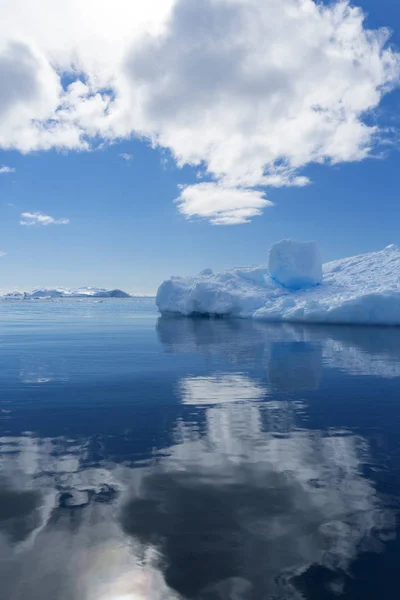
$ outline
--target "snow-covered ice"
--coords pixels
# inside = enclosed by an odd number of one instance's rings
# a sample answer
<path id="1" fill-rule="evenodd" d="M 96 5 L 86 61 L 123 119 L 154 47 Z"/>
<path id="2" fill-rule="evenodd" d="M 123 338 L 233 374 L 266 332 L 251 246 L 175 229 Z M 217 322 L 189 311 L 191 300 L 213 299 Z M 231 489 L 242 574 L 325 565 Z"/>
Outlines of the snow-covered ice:
<path id="1" fill-rule="evenodd" d="M 217 274 L 208 269 L 196 276 L 187 278 L 173 277 L 162 284 L 157 293 L 156 303 L 161 313 L 166 314 L 228 316 L 244 317 L 271 321 L 400 325 L 400 250 L 396 245 L 391 245 L 382 250 L 326 263 L 322 267 L 322 281 L 318 275 L 318 248 L 304 250 L 305 246 L 298 246 L 300 257 L 293 256 L 297 246 L 286 241 L 284 247 L 280 241 L 277 246 L 282 252 L 272 248 L 270 264 L 273 276 L 267 267 L 254 267 L 236 268 Z M 289 280 L 303 283 L 303 288 L 294 290 L 279 283 L 278 279 L 288 285 Z M 318 284 L 310 287 L 311 280 Z M 308 272 L 308 282 L 304 276 Z"/>

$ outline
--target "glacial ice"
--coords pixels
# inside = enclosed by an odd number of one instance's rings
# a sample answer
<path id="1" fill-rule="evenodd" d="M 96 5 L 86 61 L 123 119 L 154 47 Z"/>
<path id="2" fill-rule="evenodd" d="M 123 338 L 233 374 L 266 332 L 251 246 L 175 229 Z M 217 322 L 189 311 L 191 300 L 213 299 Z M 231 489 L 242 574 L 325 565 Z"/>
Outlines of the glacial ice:
<path id="1" fill-rule="evenodd" d="M 400 249 L 393 244 L 382 250 L 322 264 L 322 277 L 319 276 L 318 258 L 319 250 L 315 243 L 309 246 L 299 246 L 292 242 L 279 243 L 271 249 L 270 269 L 264 266 L 236 268 L 217 274 L 208 269 L 193 277 L 173 277 L 161 284 L 157 294 L 156 302 L 161 314 L 225 316 L 253 318 L 272 322 L 276 321 L 351 324 L 400 325 Z M 297 247 L 299 256 L 295 256 Z"/>
<path id="2" fill-rule="evenodd" d="M 62 288 L 50 288 L 36 289 L 31 292 L 9 292 L 0 297 L 7 300 L 40 299 L 73 298 L 130 298 L 129 294 L 119 289 L 114 289 L 110 290 L 103 288 L 85 287 L 83 288 L 72 289 Z"/>
<path id="3" fill-rule="evenodd" d="M 301 289 L 310 287 L 322 283 L 322 256 L 318 245 L 315 241 L 301 242 L 290 240 L 282 240 L 271 247 L 269 255 L 269 272 L 271 277 L 277 282 L 283 286 L 290 289 Z"/>

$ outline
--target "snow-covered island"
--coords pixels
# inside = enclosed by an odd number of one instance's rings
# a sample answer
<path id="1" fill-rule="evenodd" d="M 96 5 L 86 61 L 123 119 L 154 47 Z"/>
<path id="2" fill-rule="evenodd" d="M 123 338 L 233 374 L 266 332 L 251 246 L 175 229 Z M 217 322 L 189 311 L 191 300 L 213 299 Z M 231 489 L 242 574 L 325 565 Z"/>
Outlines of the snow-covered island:
<path id="1" fill-rule="evenodd" d="M 317 242 L 299 242 L 284 240 L 271 247 L 268 266 L 236 268 L 215 275 L 209 268 L 191 278 L 172 277 L 159 287 L 156 299 L 157 306 L 162 314 L 192 316 L 200 315 L 242 317 L 271 321 L 353 324 L 400 325 L 400 248 L 392 244 L 381 250 L 323 264 Z"/>
<path id="2" fill-rule="evenodd" d="M 41 299 L 70 298 L 127 298 L 131 297 L 130 294 L 119 289 L 115 289 L 109 290 L 104 288 L 88 287 L 72 289 L 63 288 L 36 289 L 31 292 L 10 292 L 0 296 L 1 299 L 10 300 Z"/>

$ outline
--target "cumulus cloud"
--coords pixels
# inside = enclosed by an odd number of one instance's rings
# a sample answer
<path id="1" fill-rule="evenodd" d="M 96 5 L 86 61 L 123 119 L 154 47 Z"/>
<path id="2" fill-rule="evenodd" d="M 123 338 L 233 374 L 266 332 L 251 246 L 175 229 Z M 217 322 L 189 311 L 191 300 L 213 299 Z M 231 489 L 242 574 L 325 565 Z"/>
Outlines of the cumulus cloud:
<path id="1" fill-rule="evenodd" d="M 12 173 L 15 172 L 15 169 L 8 166 L 2 165 L 0 165 L 0 174 Z"/>
<path id="2" fill-rule="evenodd" d="M 139 136 L 149 139 L 153 145 L 168 149 L 179 165 L 188 164 L 199 166 L 215 183 L 200 189 L 199 209 L 187 214 L 185 196 L 195 193 L 199 199 L 198 190 L 186 188 L 178 205 L 185 215 L 204 217 L 217 224 L 244 223 L 260 213 L 267 204 L 248 207 L 249 194 L 259 195 L 259 186 L 301 186 L 310 183 L 302 171 L 309 163 L 336 163 L 361 160 L 372 153 L 384 130 L 366 120 L 387 92 L 399 83 L 400 56 L 389 47 L 387 30 L 366 30 L 363 11 L 340 0 L 326 5 L 312 0 L 152 0 L 144 5 L 126 0 L 116 0 L 112 8 L 99 6 L 95 0 L 70 0 L 67 8 L 50 0 L 16 0 L 12 4 L 0 0 L 2 10 L 0 57 L 0 147 L 28 151 L 47 148 L 90 149 L 92 138 L 110 140 Z M 215 217 L 207 208 L 217 189 L 231 190 L 231 206 L 236 215 Z M 68 73 L 69 85 L 63 85 L 63 74 Z M 83 24 L 91 22 L 90 32 Z"/>
<path id="3" fill-rule="evenodd" d="M 52 66 L 48 57 L 36 47 L 25 42 L 15 41 L 10 41 L 0 53 L 0 147 L 7 149 L 17 149 L 23 152 L 39 149 L 49 149 L 53 147 L 74 148 L 81 146 L 79 130 L 57 119 L 57 108 L 61 102 L 62 88 L 60 78 Z M 0 29 L 0 39 L 5 39 L 2 34 Z"/>
<path id="4" fill-rule="evenodd" d="M 56 219 L 53 217 L 37 212 L 32 213 L 30 212 L 21 213 L 20 224 L 28 226 L 37 225 L 43 226 L 54 225 L 64 225 L 70 223 L 69 219 L 65 218 Z"/>
<path id="5" fill-rule="evenodd" d="M 197 216 L 209 219 L 212 224 L 219 225 L 230 225 L 246 223 L 253 217 L 261 214 L 261 209 L 273 204 L 264 198 L 263 192 L 256 190 L 237 187 L 227 187 L 220 183 L 210 182 L 204 182 L 197 184 L 183 187 L 180 195 L 176 200 L 179 211 L 189 218 L 193 216 Z"/>

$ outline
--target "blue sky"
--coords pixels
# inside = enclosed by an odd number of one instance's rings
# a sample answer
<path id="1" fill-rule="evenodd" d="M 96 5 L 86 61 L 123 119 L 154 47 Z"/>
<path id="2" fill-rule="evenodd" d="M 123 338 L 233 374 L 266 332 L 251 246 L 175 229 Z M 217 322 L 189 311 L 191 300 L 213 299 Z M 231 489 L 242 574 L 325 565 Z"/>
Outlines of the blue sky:
<path id="1" fill-rule="evenodd" d="M 379 159 L 369 158 L 360 161 L 340 160 L 336 165 L 300 164 L 296 174 L 309 177 L 312 183 L 306 186 L 275 187 L 240 182 L 239 186 L 264 192 L 274 206 L 265 208 L 247 223 L 219 227 L 197 213 L 188 220 L 173 201 L 182 193 L 182 185 L 195 186 L 200 182 L 218 179 L 217 170 L 203 176 L 205 171 L 189 165 L 178 167 L 170 151 L 152 147 L 147 139 L 140 139 L 137 129 L 129 135 L 111 138 L 105 134 L 105 143 L 97 150 L 92 140 L 92 150 L 71 147 L 61 148 L 55 142 L 46 151 L 39 145 L 26 149 L 10 141 L 11 150 L 0 149 L 0 163 L 16 171 L 0 174 L 0 205 L 2 229 L 0 249 L 7 254 L 0 259 L 2 274 L 0 288 L 4 290 L 59 286 L 71 287 L 89 285 L 121 288 L 134 293 L 154 293 L 161 281 L 173 274 L 192 274 L 208 266 L 218 270 L 242 264 L 266 263 L 268 246 L 282 238 L 317 239 L 320 243 L 326 260 L 382 248 L 390 243 L 400 244 L 400 210 L 398 194 L 399 155 L 396 143 L 400 97 L 400 92 L 395 90 L 381 98 L 378 108 L 362 117 L 362 121 L 378 123 L 382 127 L 391 127 L 390 145 L 378 147 L 385 153 Z M 366 25 L 371 29 L 386 25 L 392 29 L 391 45 L 400 46 L 400 6 L 393 0 L 366 0 L 358 3 L 368 14 Z M 69 219 L 68 224 L 20 225 L 21 213 L 38 213 L 58 219 Z M 177 155 L 178 142 L 174 140 L 170 146 Z M 165 126 L 160 116 L 160 131 Z M 164 102 L 162 118 L 166 118 Z M 164 136 L 170 137 L 171 127 Z M 234 168 L 229 173 L 231 183 Z"/>

